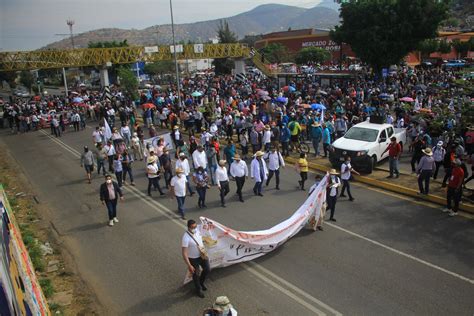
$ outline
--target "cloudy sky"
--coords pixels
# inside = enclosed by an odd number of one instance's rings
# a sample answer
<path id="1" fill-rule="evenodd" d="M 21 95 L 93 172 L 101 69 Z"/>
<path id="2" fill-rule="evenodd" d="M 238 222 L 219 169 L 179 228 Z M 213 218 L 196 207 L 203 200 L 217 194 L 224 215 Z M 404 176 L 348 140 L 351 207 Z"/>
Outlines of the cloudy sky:
<path id="1" fill-rule="evenodd" d="M 69 18 L 75 20 L 74 33 L 79 33 L 99 28 L 115 27 L 141 29 L 153 25 L 170 23 L 169 0 L 0 0 L 0 51 L 27 50 L 36 49 L 62 38 L 54 34 L 69 33 L 65 20 Z M 321 0 L 272 0 L 268 1 L 264 0 L 173 0 L 173 4 L 175 23 L 192 22 L 226 17 L 247 11 L 261 4 L 277 3 L 310 8 L 318 4 Z"/>

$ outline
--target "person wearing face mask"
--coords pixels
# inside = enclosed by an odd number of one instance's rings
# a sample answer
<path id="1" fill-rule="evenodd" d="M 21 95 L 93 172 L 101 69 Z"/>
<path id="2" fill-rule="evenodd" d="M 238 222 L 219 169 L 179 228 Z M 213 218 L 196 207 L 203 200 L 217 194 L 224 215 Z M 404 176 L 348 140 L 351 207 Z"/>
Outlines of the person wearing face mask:
<path id="1" fill-rule="evenodd" d="M 187 223 L 187 231 L 183 234 L 182 241 L 182 257 L 189 271 L 192 275 L 193 282 L 196 290 L 196 294 L 203 299 L 204 297 L 203 291 L 207 290 L 205 283 L 206 278 L 210 271 L 209 259 L 205 253 L 205 249 L 201 234 L 198 232 L 196 222 L 191 218 Z M 199 274 L 200 266 L 202 270 Z"/>
<path id="2" fill-rule="evenodd" d="M 182 151 L 179 155 L 179 159 L 176 162 L 175 167 L 183 169 L 187 182 L 187 188 L 191 197 L 192 195 L 193 197 L 194 193 L 190 184 L 190 175 L 189 177 L 190 172 L 190 168 L 188 160 L 185 153 L 183 152 Z"/>
<path id="3" fill-rule="evenodd" d="M 108 226 L 114 226 L 114 223 L 118 223 L 117 212 L 117 204 L 119 197 L 122 202 L 124 199 L 123 194 L 120 188 L 116 182 L 112 181 L 112 175 L 107 174 L 105 178 L 105 182 L 100 187 L 100 199 L 103 205 L 106 205 L 108 211 L 109 221 Z"/>
<path id="4" fill-rule="evenodd" d="M 184 206 L 186 194 L 186 185 L 187 181 L 185 176 L 184 175 L 184 170 L 180 168 L 176 168 L 176 174 L 171 180 L 170 185 L 171 187 L 170 194 L 175 196 L 177 201 L 178 207 L 178 211 L 181 216 L 182 219 L 185 220 Z"/>

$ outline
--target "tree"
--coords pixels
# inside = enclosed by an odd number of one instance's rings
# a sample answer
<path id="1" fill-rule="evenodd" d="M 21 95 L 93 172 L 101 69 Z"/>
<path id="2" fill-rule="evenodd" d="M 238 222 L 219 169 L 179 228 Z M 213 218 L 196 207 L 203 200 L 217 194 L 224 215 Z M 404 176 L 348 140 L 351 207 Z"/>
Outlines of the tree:
<path id="1" fill-rule="evenodd" d="M 236 34 L 231 31 L 228 22 L 225 20 L 221 20 L 218 27 L 217 34 L 220 43 L 237 43 L 237 38 Z M 222 58 L 218 59 L 214 59 L 213 64 L 215 68 L 215 74 L 230 74 L 234 66 L 234 61 L 228 58 Z"/>
<path id="2" fill-rule="evenodd" d="M 331 59 L 331 54 L 325 49 L 317 47 L 308 47 L 301 49 L 296 56 L 295 60 L 297 64 L 319 63 L 323 63 L 324 62 Z"/>
<path id="3" fill-rule="evenodd" d="M 117 42 L 116 40 L 111 41 L 107 41 L 89 42 L 88 44 L 88 48 L 105 48 L 124 47 L 129 47 L 128 42 L 126 38 L 125 40 Z"/>
<path id="4" fill-rule="evenodd" d="M 452 42 L 452 47 L 454 47 L 458 54 L 458 56 L 459 58 L 467 53 L 470 49 L 471 48 L 470 41 L 461 41 L 458 39 L 457 39 Z"/>
<path id="5" fill-rule="evenodd" d="M 124 66 L 125 67 L 122 67 L 118 68 L 117 72 L 120 79 L 120 84 L 123 89 L 124 90 L 128 93 L 133 100 L 137 99 L 139 97 L 138 96 L 137 92 L 139 83 L 137 78 L 133 72 L 128 68 Z"/>
<path id="6" fill-rule="evenodd" d="M 34 78 L 32 73 L 29 71 L 25 70 L 20 72 L 20 83 L 24 86 L 29 90 L 31 90 L 31 88 L 34 82 Z"/>
<path id="7" fill-rule="evenodd" d="M 447 18 L 448 0 L 349 0 L 341 5 L 340 16 L 342 20 L 342 24 L 338 26 L 331 33 L 334 40 L 339 43 L 343 42 L 351 45 L 352 49 L 360 59 L 370 65 L 378 72 L 383 68 L 400 62 L 409 52 L 414 51 L 423 40 L 436 37 L 438 28 L 441 22 Z"/>
<path id="8" fill-rule="evenodd" d="M 264 57 L 266 59 L 272 63 L 280 63 L 290 61 L 290 58 L 288 50 L 286 47 L 279 43 L 272 43 L 268 45 L 261 49 L 261 53 Z"/>
<path id="9" fill-rule="evenodd" d="M 171 61 L 159 61 L 152 63 L 148 63 L 146 64 L 144 69 L 145 73 L 152 75 L 161 75 L 169 73 L 173 73 L 175 69 L 175 64 Z"/>
<path id="10" fill-rule="evenodd" d="M 445 40 L 440 40 L 438 45 L 438 49 L 437 51 L 442 54 L 446 54 L 450 53 L 452 48 L 451 47 L 450 43 L 449 43 L 444 39 Z"/>
<path id="11" fill-rule="evenodd" d="M 0 72 L 0 86 L 2 86 L 2 82 L 5 81 L 7 82 L 10 87 L 10 88 L 14 88 L 16 85 L 15 79 L 17 78 L 17 73 L 13 71 L 9 71 L 7 72 Z"/>
<path id="12" fill-rule="evenodd" d="M 429 56 L 430 54 L 435 52 L 438 51 L 439 47 L 439 41 L 435 39 L 427 39 L 419 43 L 418 48 L 418 49 L 423 57 L 425 58 Z"/>

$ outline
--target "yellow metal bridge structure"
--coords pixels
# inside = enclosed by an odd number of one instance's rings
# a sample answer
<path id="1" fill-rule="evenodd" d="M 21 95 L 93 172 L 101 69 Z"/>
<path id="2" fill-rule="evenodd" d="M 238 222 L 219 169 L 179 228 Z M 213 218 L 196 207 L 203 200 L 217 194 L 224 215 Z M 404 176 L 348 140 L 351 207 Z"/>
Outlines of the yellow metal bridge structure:
<path id="1" fill-rule="evenodd" d="M 91 66 L 104 66 L 109 63 L 114 64 L 131 64 L 139 61 L 152 62 L 170 60 L 174 60 L 174 54 L 171 49 L 172 46 L 155 46 L 153 50 L 142 46 L 130 46 L 128 47 L 106 48 L 91 48 L 60 50 L 40 50 L 32 51 L 0 52 L 0 71 L 14 71 L 55 68 Z M 277 74 L 269 68 L 268 63 L 258 51 L 243 44 L 237 43 L 232 43 L 228 44 L 202 44 L 197 50 L 195 44 L 181 45 L 183 51 L 176 53 L 178 60 L 202 59 L 233 58 L 250 58 L 253 62 L 265 75 L 270 77 Z"/>

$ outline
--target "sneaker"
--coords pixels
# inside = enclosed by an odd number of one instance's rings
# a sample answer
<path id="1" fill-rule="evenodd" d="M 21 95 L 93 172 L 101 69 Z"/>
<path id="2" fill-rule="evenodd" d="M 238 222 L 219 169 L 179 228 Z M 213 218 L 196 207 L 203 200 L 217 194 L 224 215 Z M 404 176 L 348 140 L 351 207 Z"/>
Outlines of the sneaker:
<path id="1" fill-rule="evenodd" d="M 452 217 L 458 215 L 458 213 L 453 211 L 450 211 L 448 215 Z"/>
<path id="2" fill-rule="evenodd" d="M 114 226 L 114 221 L 113 220 L 109 220 L 108 226 Z"/>
<path id="3" fill-rule="evenodd" d="M 446 213 L 451 212 L 451 210 L 447 208 L 445 208 L 441 210 L 443 211 L 441 212 Z"/>
<path id="4" fill-rule="evenodd" d="M 116 217 L 113 219 L 114 223 L 118 223 L 119 221 L 117 217 Z"/>

